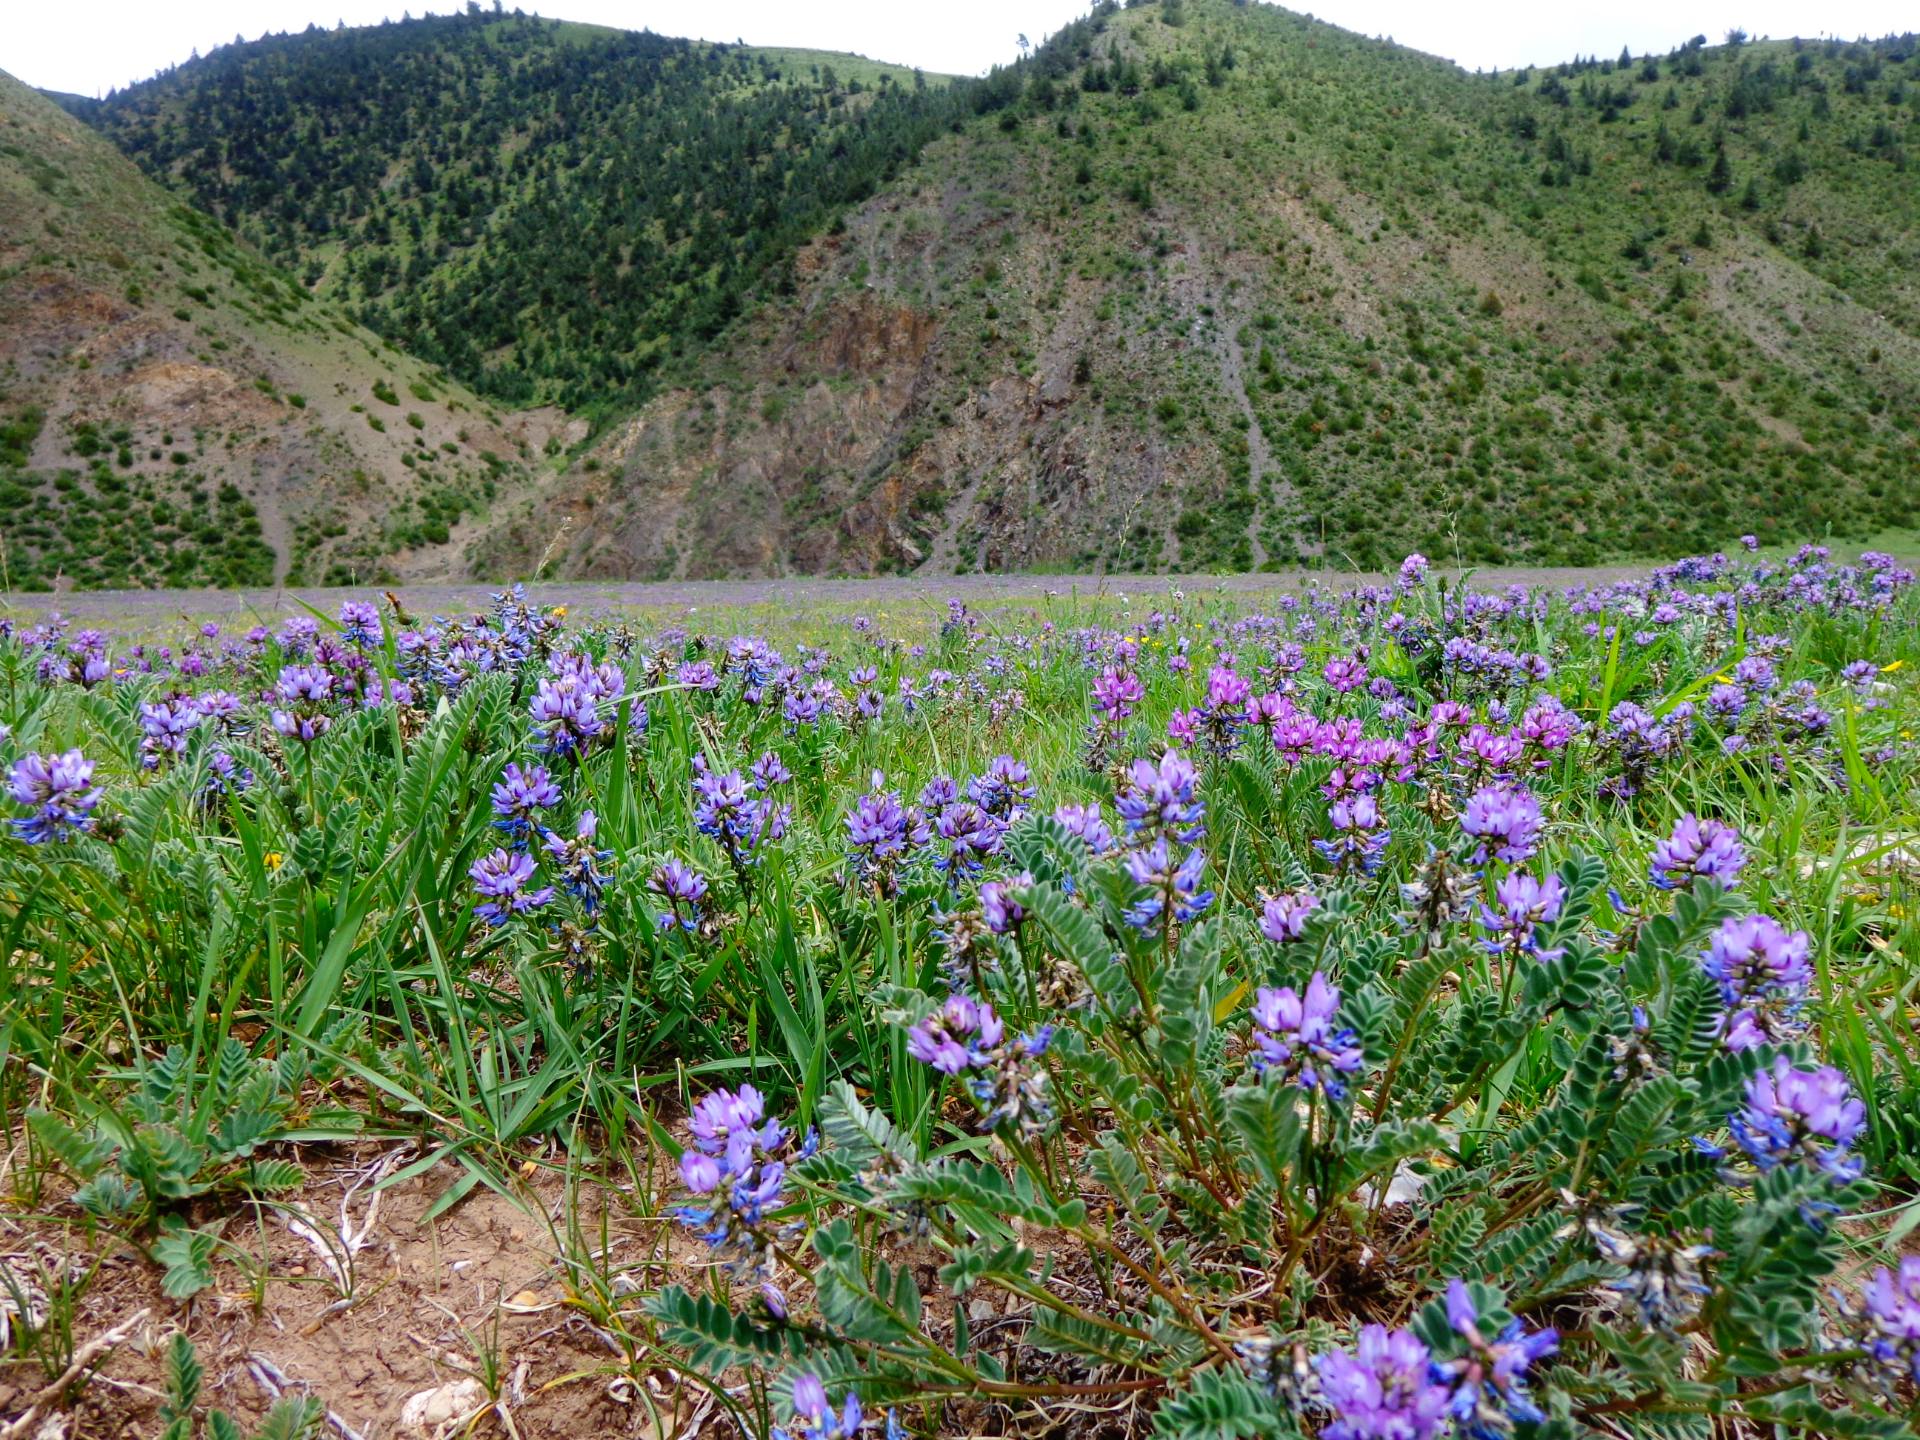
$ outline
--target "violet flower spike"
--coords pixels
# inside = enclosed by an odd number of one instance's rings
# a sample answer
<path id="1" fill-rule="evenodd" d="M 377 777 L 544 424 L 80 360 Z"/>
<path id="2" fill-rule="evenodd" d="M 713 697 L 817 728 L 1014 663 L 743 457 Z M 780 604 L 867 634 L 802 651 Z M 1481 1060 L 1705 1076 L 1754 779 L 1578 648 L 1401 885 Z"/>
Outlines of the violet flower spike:
<path id="1" fill-rule="evenodd" d="M 492 928 L 504 924 L 511 918 L 541 907 L 550 902 L 555 892 L 552 886 L 529 888 L 535 876 L 535 861 L 526 853 L 497 849 L 470 866 L 469 875 L 484 901 L 473 909 L 475 914 Z"/>
<path id="2" fill-rule="evenodd" d="M 1678 818 L 1670 835 L 1655 846 L 1649 868 L 1651 883 L 1663 890 L 1679 889 L 1695 878 L 1708 878 L 1724 889 L 1732 889 L 1748 860 L 1736 829 L 1716 820 L 1702 820 L 1689 813 Z"/>
<path id="3" fill-rule="evenodd" d="M 1466 1284 L 1457 1278 L 1449 1281 L 1445 1301 L 1448 1323 L 1468 1344 L 1468 1355 L 1439 1367 L 1453 1384 L 1448 1410 L 1465 1435 L 1475 1440 L 1505 1440 L 1515 1423 L 1536 1424 L 1546 1418 L 1527 1390 L 1526 1372 L 1537 1361 L 1558 1351 L 1558 1334 L 1552 1326 L 1529 1332 L 1517 1317 L 1491 1342 L 1479 1330 L 1477 1307 Z"/>

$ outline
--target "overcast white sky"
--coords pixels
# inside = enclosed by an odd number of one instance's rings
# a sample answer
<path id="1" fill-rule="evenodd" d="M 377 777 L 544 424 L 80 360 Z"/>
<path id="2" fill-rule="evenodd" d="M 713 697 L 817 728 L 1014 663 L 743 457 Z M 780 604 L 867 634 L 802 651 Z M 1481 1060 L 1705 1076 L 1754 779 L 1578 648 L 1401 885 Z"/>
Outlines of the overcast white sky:
<path id="1" fill-rule="evenodd" d="M 1368 35 L 1385 35 L 1474 69 L 1555 62 L 1581 54 L 1664 51 L 1701 32 L 1718 44 L 1727 28 L 1738 25 L 1753 35 L 1878 35 L 1920 24 L 1914 0 L 1617 0 L 1605 5 L 1506 0 L 1314 0 L 1295 7 Z M 704 39 L 844 50 L 940 72 L 975 73 L 1015 57 L 1018 34 L 1038 39 L 1090 8 L 1087 0 L 817 0 L 519 0 L 522 8 L 553 16 Z M 96 95 L 241 36 L 320 25 L 374 23 L 411 7 L 415 14 L 464 8 L 459 0 L 73 0 L 0 0 L 0 67 L 36 87 Z"/>

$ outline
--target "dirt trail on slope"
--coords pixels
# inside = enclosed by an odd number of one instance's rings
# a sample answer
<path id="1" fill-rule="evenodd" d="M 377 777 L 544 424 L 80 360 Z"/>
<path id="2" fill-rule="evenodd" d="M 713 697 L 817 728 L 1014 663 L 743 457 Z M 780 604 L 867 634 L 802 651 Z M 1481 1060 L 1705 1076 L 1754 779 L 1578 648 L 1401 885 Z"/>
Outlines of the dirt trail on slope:
<path id="1" fill-rule="evenodd" d="M 1237 327 L 1226 331 L 1221 349 L 1221 372 L 1223 385 L 1239 406 L 1246 419 L 1249 473 L 1247 482 L 1253 501 L 1247 526 L 1253 567 L 1257 572 L 1266 568 L 1269 556 L 1263 537 L 1263 481 L 1269 467 L 1270 458 L 1265 437 L 1252 404 L 1245 380 L 1246 358 Z"/>

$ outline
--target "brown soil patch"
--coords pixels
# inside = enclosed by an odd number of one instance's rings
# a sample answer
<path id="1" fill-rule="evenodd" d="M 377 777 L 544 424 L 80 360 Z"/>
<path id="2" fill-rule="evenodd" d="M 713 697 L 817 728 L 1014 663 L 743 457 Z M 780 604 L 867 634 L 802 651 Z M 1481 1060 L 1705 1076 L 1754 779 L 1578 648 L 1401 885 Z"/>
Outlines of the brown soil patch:
<path id="1" fill-rule="evenodd" d="M 305 1154 L 309 1183 L 281 1205 L 227 1204 L 216 1285 L 183 1303 L 163 1294 L 160 1270 L 132 1245 L 82 1224 L 69 1206 L 43 1217 L 0 1216 L 0 1252 L 93 1270 L 74 1306 L 72 1336 L 78 1346 L 146 1308 L 148 1315 L 66 1405 L 48 1409 L 34 1440 L 150 1437 L 159 1433 L 167 1348 L 175 1331 L 186 1333 L 205 1372 L 200 1403 L 224 1410 L 251 1430 L 272 1406 L 274 1389 L 314 1395 L 327 1407 L 332 1440 L 430 1440 L 436 1431 L 403 1428 L 401 1413 L 411 1397 L 491 1371 L 507 1417 L 486 1409 L 484 1394 L 468 1387 L 464 1409 L 481 1409 L 460 1433 L 542 1440 L 609 1434 L 676 1440 L 721 1433 L 726 1417 L 698 1391 L 683 1391 L 669 1372 L 632 1363 L 617 1341 L 570 1301 L 575 1273 L 560 1255 L 603 1255 L 598 1279 L 623 1295 L 624 1328 L 639 1334 L 638 1295 L 668 1280 L 668 1239 L 651 1200 L 614 1186 L 568 1188 L 545 1171 L 532 1171 L 512 1199 L 480 1186 L 443 1214 L 427 1219 L 434 1202 L 462 1172 L 449 1162 L 375 1192 L 374 1182 L 403 1168 L 412 1152 L 370 1146 Z M 298 1210 L 311 1217 L 316 1231 L 365 1233 L 351 1268 L 350 1302 L 317 1245 L 297 1231 Z M 0 1430 L 47 1381 L 47 1372 L 30 1357 L 0 1361 Z M 678 1265 L 683 1284 L 700 1281 Z"/>

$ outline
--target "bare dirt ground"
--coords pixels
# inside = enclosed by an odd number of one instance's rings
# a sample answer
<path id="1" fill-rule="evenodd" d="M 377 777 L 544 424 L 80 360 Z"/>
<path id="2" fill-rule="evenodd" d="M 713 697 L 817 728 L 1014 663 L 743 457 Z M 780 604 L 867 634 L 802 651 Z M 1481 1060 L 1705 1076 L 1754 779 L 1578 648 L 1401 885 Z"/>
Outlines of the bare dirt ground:
<path id="1" fill-rule="evenodd" d="M 1217 594 L 1242 599 L 1267 594 L 1298 593 L 1313 585 L 1335 589 L 1387 581 L 1383 575 L 1335 571 L 1289 571 L 1227 575 L 1114 575 L 972 574 L 927 578 L 820 579 L 809 578 L 644 582 L 543 582 L 527 588 L 541 604 L 566 605 L 582 615 L 610 611 L 692 611 L 762 607 L 792 617 L 830 608 L 922 605 L 941 608 L 950 597 L 973 603 L 1105 597 L 1150 600 L 1178 589 L 1191 596 Z M 30 615 L 63 614 L 79 624 L 121 627 L 163 626 L 174 619 L 212 620 L 227 626 L 269 621 L 309 606 L 331 615 L 343 598 L 363 598 L 383 587 L 366 586 L 353 589 L 291 588 L 252 591 L 170 590 L 16 593 L 5 597 L 0 606 Z M 1490 568 L 1465 572 L 1434 567 L 1450 578 L 1469 573 L 1476 587 L 1601 585 L 1646 574 L 1649 564 L 1584 568 Z M 483 609 L 498 585 L 399 585 L 393 591 L 415 615 L 456 614 Z"/>
<path id="2" fill-rule="evenodd" d="M 639 1333 L 639 1296 L 670 1279 L 700 1285 L 699 1256 L 657 1218 L 656 1200 L 617 1185 L 567 1186 L 533 1164 L 514 1198 L 480 1187 L 442 1214 L 429 1216 L 435 1200 L 461 1172 L 449 1164 L 377 1189 L 412 1155 L 406 1148 L 307 1147 L 308 1184 L 278 1206 L 228 1205 L 216 1285 L 185 1302 L 164 1295 L 160 1271 L 134 1245 L 85 1225 L 72 1206 L 53 1202 L 47 1214 L 0 1214 L 0 1257 L 17 1276 L 82 1275 L 70 1320 L 75 1347 L 132 1323 L 82 1383 L 47 1398 L 50 1366 L 35 1356 L 0 1362 L 0 1433 L 26 1440 L 139 1440 L 162 1432 L 166 1351 L 176 1331 L 188 1336 L 205 1371 L 200 1404 L 228 1412 L 251 1434 L 279 1394 L 309 1394 L 325 1405 L 331 1440 L 444 1440 L 459 1432 L 527 1440 L 619 1434 L 671 1440 L 735 1432 L 715 1403 L 632 1351 L 573 1300 L 582 1293 L 609 1296 L 618 1329 Z"/>

